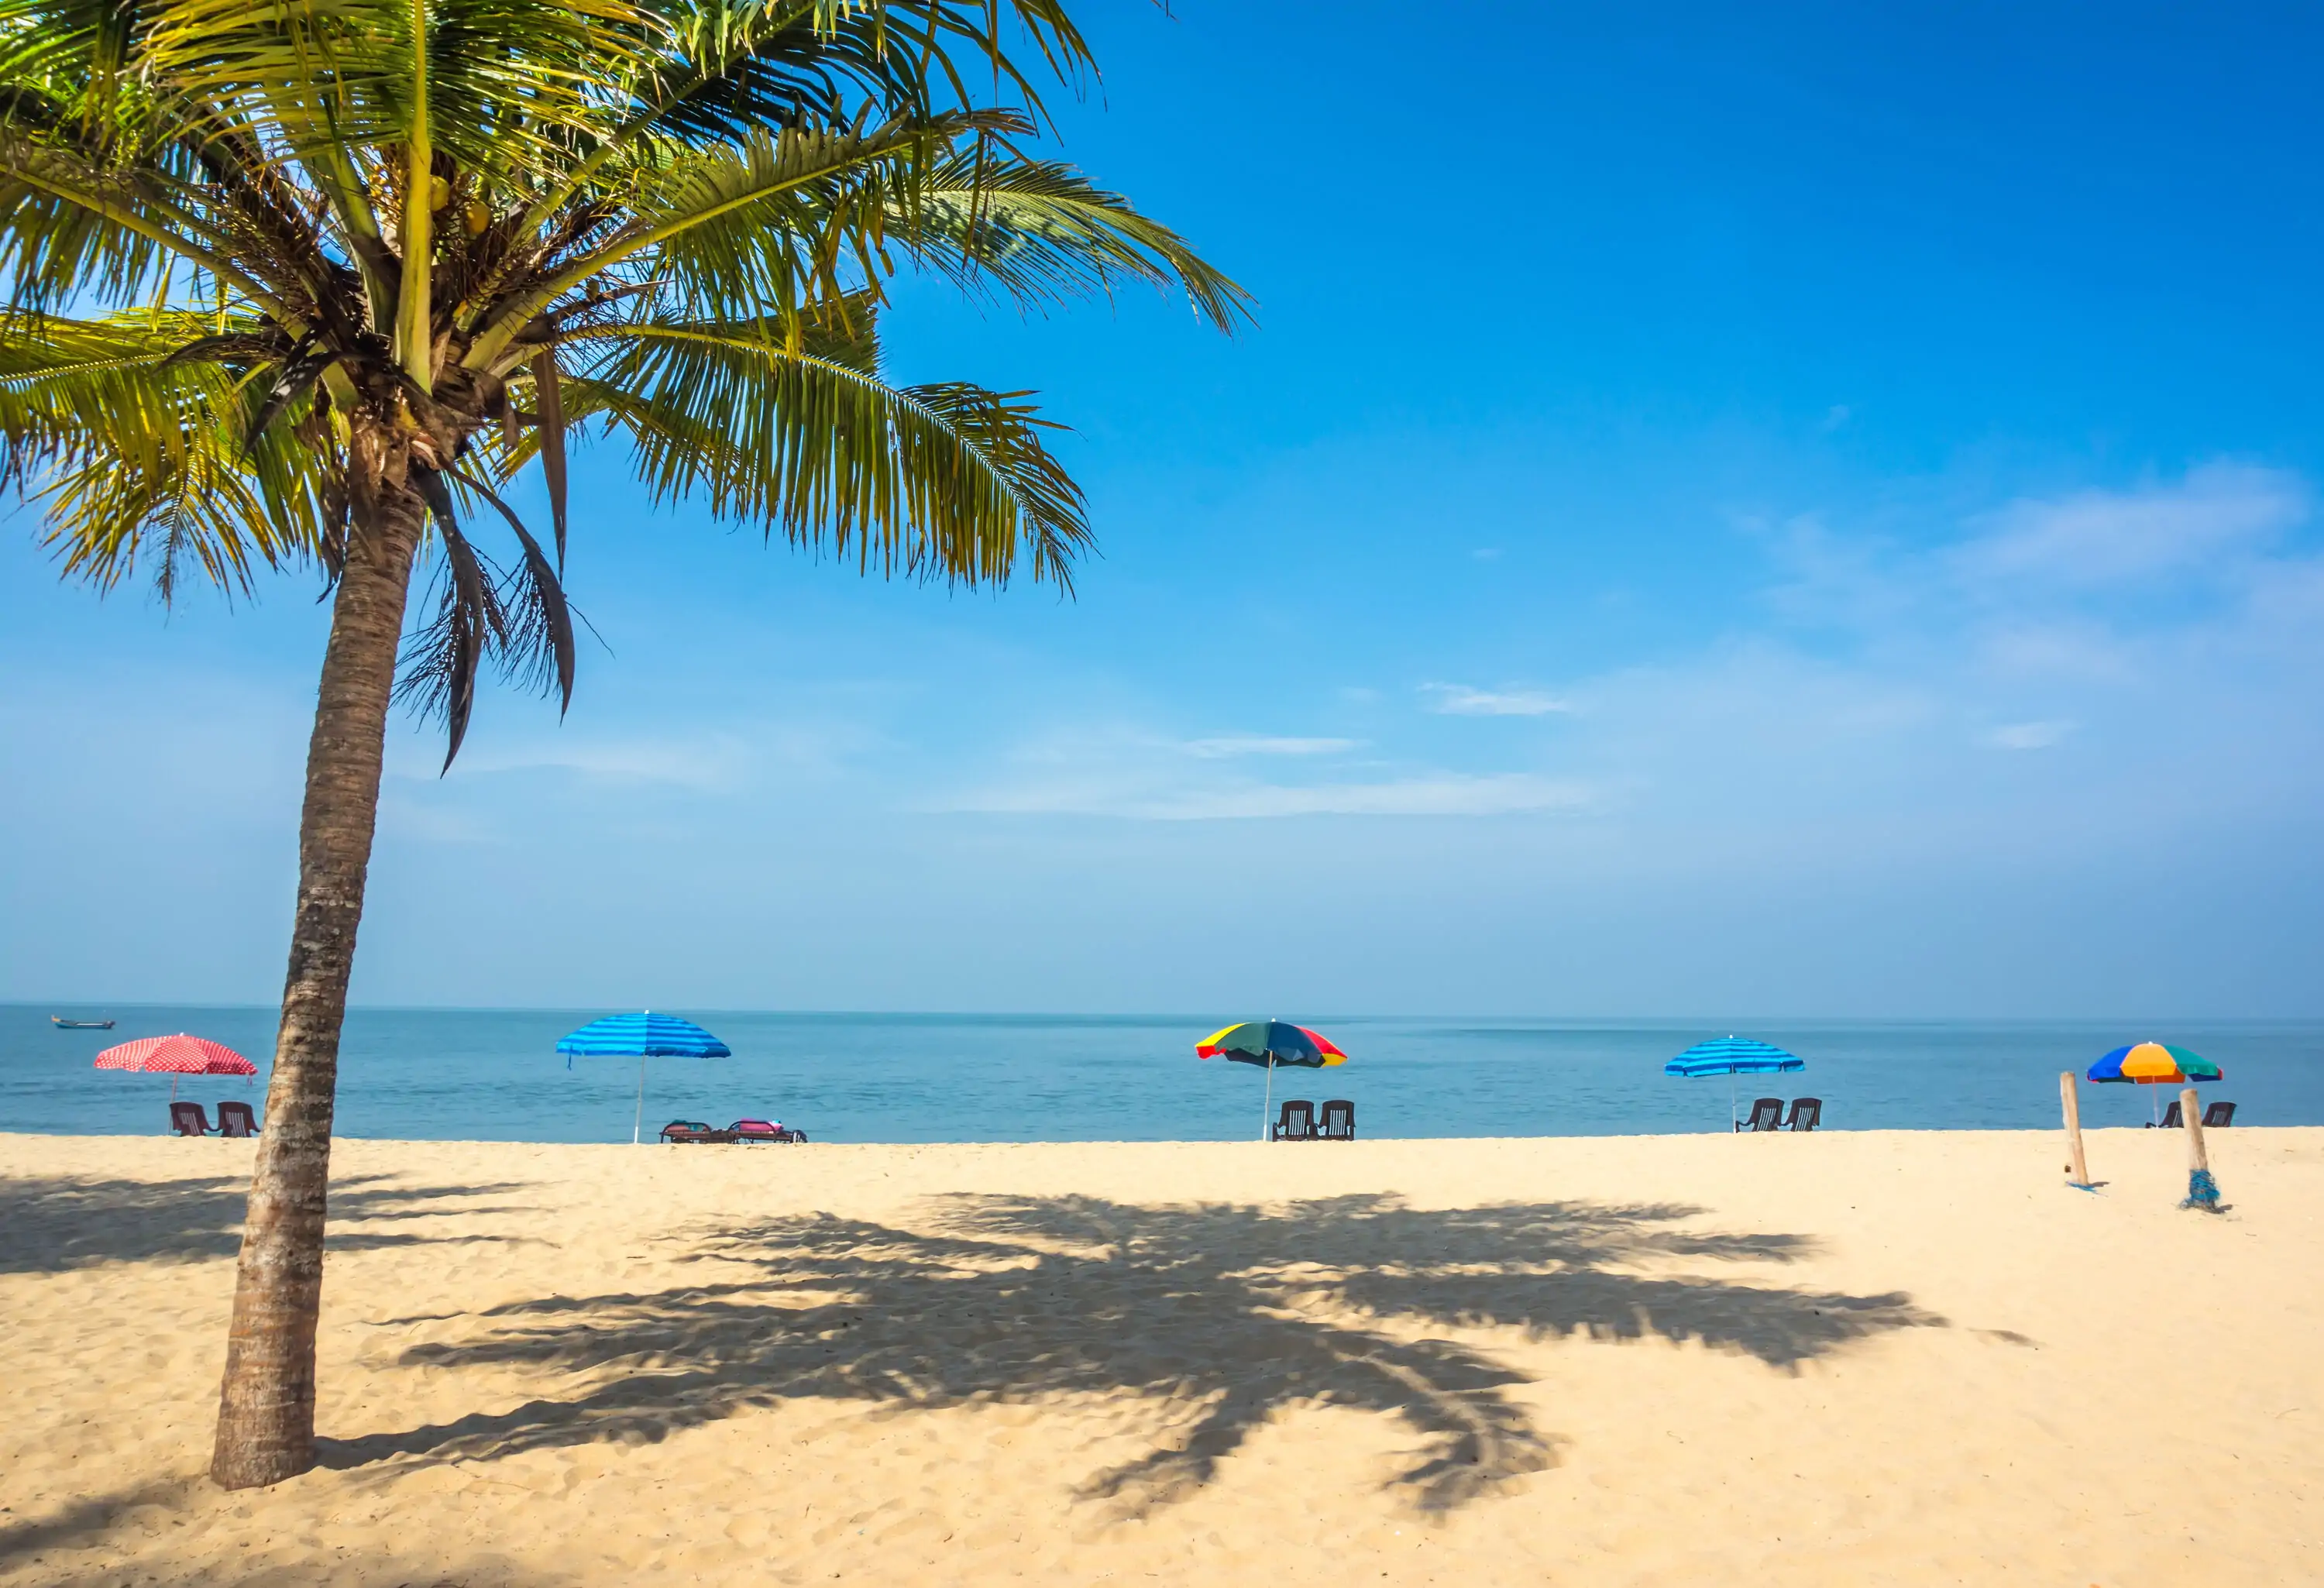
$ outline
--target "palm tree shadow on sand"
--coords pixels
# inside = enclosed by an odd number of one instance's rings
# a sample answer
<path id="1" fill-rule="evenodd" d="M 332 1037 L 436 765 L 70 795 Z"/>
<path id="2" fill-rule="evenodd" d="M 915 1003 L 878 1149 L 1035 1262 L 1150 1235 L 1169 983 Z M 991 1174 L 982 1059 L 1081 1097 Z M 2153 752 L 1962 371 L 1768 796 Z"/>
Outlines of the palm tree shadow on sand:
<path id="1" fill-rule="evenodd" d="M 1793 1372 L 1805 1361 L 1895 1328 L 1943 1325 L 1902 1293 L 1853 1297 L 1670 1272 L 1686 1264 L 1796 1261 L 1812 1248 L 1801 1235 L 1713 1233 L 1679 1227 L 1701 1208 L 1571 1202 L 1431 1210 L 1367 1194 L 1280 1205 L 1135 1205 L 1089 1197 L 941 1197 L 921 1229 L 820 1215 L 721 1227 L 694 1234 L 697 1259 L 739 1277 L 652 1293 L 545 1297 L 490 1309 L 486 1333 L 403 1352 L 402 1365 L 522 1367 L 570 1377 L 574 1393 L 404 1432 L 326 1442 L 324 1460 L 342 1468 L 392 1458 L 466 1461 L 600 1440 L 648 1441 L 744 1410 L 811 1398 L 859 1400 L 898 1409 L 1030 1403 L 1066 1395 L 1135 1399 L 1155 1432 L 1149 1454 L 1086 1480 L 1079 1495 L 1135 1514 L 1191 1495 L 1260 1424 L 1293 1405 L 1351 1408 L 1401 1419 L 1422 1444 L 1391 1484 L 1425 1510 L 1454 1508 L 1554 1462 L 1555 1445 L 1511 1392 L 1526 1380 L 1476 1346 L 1425 1334 L 1430 1328 L 1500 1328 L 1609 1341 L 1697 1341 Z"/>
<path id="2" fill-rule="evenodd" d="M 78 1176 L 0 1177 L 0 1275 L 60 1273 L 106 1262 L 195 1262 L 235 1257 L 240 1248 L 249 1184 L 246 1175 L 143 1180 Z M 331 1184 L 329 1251 L 340 1252 L 461 1242 L 516 1244 L 522 1237 L 484 1233 L 451 1236 L 429 1232 L 423 1222 L 447 1216 L 466 1217 L 526 1211 L 521 1204 L 479 1200 L 524 1189 L 520 1182 L 413 1186 L 387 1175 L 341 1176 Z"/>

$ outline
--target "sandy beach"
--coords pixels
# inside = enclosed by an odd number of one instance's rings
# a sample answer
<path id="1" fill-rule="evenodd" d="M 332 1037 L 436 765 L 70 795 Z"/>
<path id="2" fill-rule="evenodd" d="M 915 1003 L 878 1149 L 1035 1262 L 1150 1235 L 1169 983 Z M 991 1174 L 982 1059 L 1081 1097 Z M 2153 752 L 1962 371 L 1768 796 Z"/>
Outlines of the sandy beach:
<path id="1" fill-rule="evenodd" d="M 0 1137 L 0 1319 L 13 1391 L 0 1429 L 0 1582 L 381 1584 L 1185 1583 L 2282 1584 L 2324 1577 L 2324 1130 L 2244 1129 L 2211 1138 L 2227 1216 L 2177 1212 L 2185 1170 L 2176 1132 L 2093 1131 L 2094 1196 L 2062 1187 L 2055 1133 L 1871 1133 L 1260 1145 L 1091 1145 L 681 1149 L 350 1141 L 339 1144 L 322 1339 L 324 1468 L 272 1490 L 226 1495 L 204 1482 L 248 1144 L 121 1138 Z"/>

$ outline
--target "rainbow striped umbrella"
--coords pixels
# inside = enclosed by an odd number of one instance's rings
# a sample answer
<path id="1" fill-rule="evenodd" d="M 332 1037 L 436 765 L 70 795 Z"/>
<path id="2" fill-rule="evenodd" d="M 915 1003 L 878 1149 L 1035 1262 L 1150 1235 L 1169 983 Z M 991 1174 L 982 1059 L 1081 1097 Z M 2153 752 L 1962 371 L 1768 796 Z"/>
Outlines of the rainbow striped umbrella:
<path id="1" fill-rule="evenodd" d="M 2224 1077 L 2218 1066 L 2189 1049 L 2148 1040 L 2114 1049 L 2090 1066 L 2086 1077 L 2092 1082 L 2154 1085 L 2217 1081 Z"/>
<path id="2" fill-rule="evenodd" d="M 1224 1057 L 1233 1062 L 1276 1066 L 1323 1067 L 1345 1063 L 1347 1056 L 1327 1039 L 1307 1029 L 1271 1020 L 1238 1023 L 1223 1029 L 1195 1045 L 1198 1058 Z"/>
<path id="3" fill-rule="evenodd" d="M 1244 1021 L 1222 1029 L 1196 1044 L 1197 1058 L 1224 1057 L 1232 1062 L 1265 1066 L 1268 1076 L 1263 1093 L 1260 1140 L 1266 1140 L 1273 1069 L 1280 1066 L 1320 1068 L 1345 1064 L 1347 1056 L 1327 1039 L 1309 1029 L 1282 1021 Z"/>
<path id="4" fill-rule="evenodd" d="M 2086 1077 L 2094 1083 L 2151 1085 L 2218 1081 L 2224 1077 L 2219 1067 L 2190 1049 L 2150 1041 L 2143 1041 L 2112 1050 L 2090 1066 Z"/>
<path id="5" fill-rule="evenodd" d="M 101 1051 L 94 1059 L 94 1067 L 145 1073 L 166 1073 L 171 1076 L 171 1102 L 176 1101 L 177 1075 L 229 1075 L 248 1077 L 255 1075 L 256 1067 L 250 1060 L 220 1043 L 183 1033 L 171 1035 L 134 1039 Z"/>

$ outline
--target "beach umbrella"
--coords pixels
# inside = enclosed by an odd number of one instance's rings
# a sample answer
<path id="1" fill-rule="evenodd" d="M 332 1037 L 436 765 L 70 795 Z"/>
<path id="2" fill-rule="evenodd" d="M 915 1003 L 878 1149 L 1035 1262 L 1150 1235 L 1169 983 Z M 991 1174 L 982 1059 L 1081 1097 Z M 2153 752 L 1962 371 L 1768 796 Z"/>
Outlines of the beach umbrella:
<path id="1" fill-rule="evenodd" d="M 641 1140 L 646 1060 L 653 1057 L 730 1057 L 732 1049 L 701 1027 L 679 1017 L 650 1011 L 610 1015 L 578 1029 L 559 1040 L 555 1050 L 567 1057 L 568 1070 L 575 1056 L 635 1057 L 640 1060 L 636 1115 L 633 1121 L 633 1145 Z"/>
<path id="2" fill-rule="evenodd" d="M 1263 1094 L 1260 1140 L 1265 1141 L 1271 1100 L 1272 1071 L 1279 1066 L 1315 1068 L 1342 1065 L 1348 1057 L 1325 1038 L 1307 1029 L 1278 1020 L 1242 1022 L 1223 1029 L 1195 1045 L 1198 1059 L 1222 1057 L 1233 1062 L 1262 1066 L 1267 1069 L 1267 1083 Z"/>
<path id="3" fill-rule="evenodd" d="M 1741 1074 L 1775 1073 L 1804 1070 L 1804 1061 L 1777 1047 L 1753 1039 L 1730 1036 L 1695 1045 L 1665 1064 L 1665 1075 L 1691 1079 L 1725 1074 L 1730 1081 L 1730 1132 L 1737 1123 L 1737 1097 L 1733 1076 Z"/>
<path id="4" fill-rule="evenodd" d="M 178 1075 L 226 1075 L 248 1077 L 255 1075 L 257 1067 L 250 1060 L 220 1043 L 183 1033 L 134 1039 L 103 1050 L 95 1057 L 94 1067 L 144 1073 L 165 1073 L 171 1076 L 171 1102 L 176 1101 Z"/>
<path id="5" fill-rule="evenodd" d="M 2090 1066 L 2086 1077 L 2094 1083 L 2151 1085 L 2218 1081 L 2224 1075 L 2218 1066 L 2189 1049 L 2148 1040 L 2113 1049 Z M 2150 1114 L 2154 1115 L 2153 1094 L 2150 1094 Z"/>

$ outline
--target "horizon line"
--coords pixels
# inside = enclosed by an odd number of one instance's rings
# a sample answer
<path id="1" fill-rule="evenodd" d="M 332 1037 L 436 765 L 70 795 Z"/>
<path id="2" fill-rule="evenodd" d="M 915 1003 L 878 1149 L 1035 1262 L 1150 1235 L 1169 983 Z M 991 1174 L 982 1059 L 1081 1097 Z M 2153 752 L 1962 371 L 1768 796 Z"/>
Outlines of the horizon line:
<path id="1" fill-rule="evenodd" d="M 1665 1014 L 1609 1013 L 1567 1014 L 1443 1011 L 1342 1011 L 1300 1016 L 1316 1021 L 1484 1020 L 1565 1026 L 1605 1024 L 1707 1027 L 1724 1024 L 1975 1024 L 2070 1025 L 2102 1023 L 2246 1025 L 2281 1023 L 2324 1025 L 2324 1013 L 2208 1014 L 2204 1013 L 1938 1014 L 1911 1013 L 1848 1014 L 1690 1012 Z M 1093 1010 L 821 1009 L 689 1003 L 683 1006 L 706 1014 L 820 1019 L 1005 1020 L 1011 1020 L 1182 1021 L 1194 1026 L 1222 1018 L 1214 1012 L 1158 1010 Z M 172 1009 L 257 1011 L 280 1009 L 275 1002 L 152 999 L 36 1001 L 5 997 L 0 1010 L 22 1009 L 52 1014 L 78 1011 Z M 579 1004 L 349 1003 L 348 1013 L 570 1014 L 596 1011 L 628 1013 L 630 1005 Z"/>

